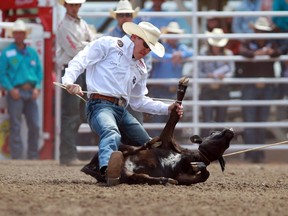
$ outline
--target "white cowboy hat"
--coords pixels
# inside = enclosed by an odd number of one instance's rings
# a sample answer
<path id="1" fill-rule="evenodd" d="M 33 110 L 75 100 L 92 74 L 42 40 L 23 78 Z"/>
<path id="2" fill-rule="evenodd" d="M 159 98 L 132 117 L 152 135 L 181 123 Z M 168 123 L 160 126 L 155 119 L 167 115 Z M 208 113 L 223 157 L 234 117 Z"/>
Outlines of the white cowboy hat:
<path id="1" fill-rule="evenodd" d="M 65 2 L 68 4 L 82 4 L 86 2 L 86 0 L 58 0 L 59 4 L 64 5 L 64 1 Z"/>
<path id="2" fill-rule="evenodd" d="M 180 34 L 184 32 L 184 30 L 182 29 L 180 29 L 180 27 L 178 23 L 176 22 L 170 22 L 167 27 L 163 29 L 163 33 L 171 33 Z"/>
<path id="3" fill-rule="evenodd" d="M 209 45 L 219 47 L 224 47 L 228 42 L 228 38 L 217 38 L 219 37 L 215 38 L 211 37 L 207 39 L 209 40 L 208 41 Z M 215 28 L 211 31 L 213 32 L 208 32 L 207 30 L 206 34 L 209 35 L 223 35 L 224 33 L 222 29 L 220 28 Z"/>
<path id="4" fill-rule="evenodd" d="M 165 49 L 163 45 L 160 43 L 158 41 L 160 37 L 161 33 L 159 29 L 150 23 L 148 22 L 140 22 L 138 25 L 134 23 L 130 22 L 125 22 L 123 25 L 123 29 L 126 34 L 131 35 L 136 35 L 144 40 L 147 44 L 151 50 L 153 52 L 160 57 L 163 57 L 165 53 Z"/>
<path id="5" fill-rule="evenodd" d="M 110 15 L 115 19 L 116 19 L 116 15 L 120 13 L 131 13 L 134 19 L 136 17 L 140 9 L 139 7 L 135 8 L 135 10 L 133 10 L 131 3 L 127 0 L 120 0 L 118 3 L 115 11 L 111 11 L 110 9 Z"/>
<path id="6" fill-rule="evenodd" d="M 252 27 L 257 30 L 266 31 L 272 31 L 273 29 L 273 28 L 270 23 L 268 18 L 266 17 L 259 17 L 256 21 L 254 25 Z"/>
<path id="7" fill-rule="evenodd" d="M 25 32 L 27 34 L 31 33 L 31 28 L 28 28 L 23 20 L 19 19 L 17 19 L 14 23 L 10 31 L 13 32 L 17 31 L 20 32 Z"/>

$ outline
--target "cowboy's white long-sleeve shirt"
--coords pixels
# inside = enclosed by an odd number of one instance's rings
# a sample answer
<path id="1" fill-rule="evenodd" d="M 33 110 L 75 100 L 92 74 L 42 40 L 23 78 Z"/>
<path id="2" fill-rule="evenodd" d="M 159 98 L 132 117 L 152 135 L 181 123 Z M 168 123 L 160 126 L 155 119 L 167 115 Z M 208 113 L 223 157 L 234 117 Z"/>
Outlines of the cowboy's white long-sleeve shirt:
<path id="1" fill-rule="evenodd" d="M 143 59 L 137 60 L 132 59 L 134 44 L 129 37 L 126 36 L 119 38 L 108 36 L 104 36 L 92 42 L 81 51 L 69 62 L 69 66 L 65 69 L 65 74 L 62 78 L 62 83 L 67 84 L 71 84 L 75 82 L 77 78 L 84 70 L 86 67 L 86 74 L 87 90 L 91 93 L 93 92 L 105 95 L 117 97 L 124 97 L 133 109 L 140 112 L 144 112 L 153 114 L 166 115 L 168 114 L 168 105 L 159 101 L 154 101 L 150 98 L 145 96 L 148 92 L 146 87 L 148 74 Z"/>

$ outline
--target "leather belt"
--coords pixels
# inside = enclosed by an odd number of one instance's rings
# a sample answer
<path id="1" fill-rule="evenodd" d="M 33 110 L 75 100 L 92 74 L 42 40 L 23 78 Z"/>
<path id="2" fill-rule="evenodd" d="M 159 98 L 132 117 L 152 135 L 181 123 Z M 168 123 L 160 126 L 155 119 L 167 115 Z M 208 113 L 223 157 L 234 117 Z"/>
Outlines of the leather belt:
<path id="1" fill-rule="evenodd" d="M 95 99 L 93 100 L 97 99 L 104 100 L 111 102 L 116 105 L 121 106 L 126 106 L 126 100 L 123 98 L 118 98 L 110 96 L 103 95 L 95 93 L 93 93 L 90 95 L 90 99 Z"/>

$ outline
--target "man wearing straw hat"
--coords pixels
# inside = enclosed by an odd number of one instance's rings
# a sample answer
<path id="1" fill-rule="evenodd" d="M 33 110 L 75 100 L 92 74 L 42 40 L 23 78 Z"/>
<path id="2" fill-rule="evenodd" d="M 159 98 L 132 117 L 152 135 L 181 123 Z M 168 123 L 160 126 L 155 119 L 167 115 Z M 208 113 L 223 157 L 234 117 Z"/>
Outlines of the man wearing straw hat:
<path id="1" fill-rule="evenodd" d="M 115 37 L 121 37 L 125 35 L 125 32 L 124 32 L 122 27 L 125 22 L 132 22 L 132 21 L 137 15 L 139 11 L 139 7 L 133 9 L 131 3 L 127 0 L 120 0 L 117 5 L 116 10 L 112 11 L 111 9 L 110 13 L 111 17 L 117 20 L 117 24 L 113 29 L 109 31 L 108 35 Z"/>
<path id="2" fill-rule="evenodd" d="M 271 39 L 260 38 L 258 39 L 253 39 L 243 42 L 240 47 L 240 55 L 250 59 L 259 56 L 267 56 L 271 58 L 279 57 L 281 53 L 276 43 Z M 254 84 L 242 84 L 242 100 L 271 100 L 275 98 L 275 84 L 259 82 Z M 242 77 L 248 77 L 252 78 L 261 77 L 266 77 L 270 78 L 275 77 L 274 65 L 274 61 L 267 60 L 265 61 L 250 61 L 246 62 L 243 68 Z M 267 106 L 242 106 L 243 120 L 246 122 L 265 122 L 269 119 L 270 107 L 268 103 Z M 247 144 L 265 144 L 266 139 L 265 137 L 266 133 L 264 128 L 245 128 L 243 133 L 244 137 L 244 142 Z M 268 18 L 266 17 L 259 17 L 252 26 L 255 33 L 267 33 L 272 32 L 273 28 Z M 253 151 L 245 154 L 245 159 L 252 161 L 250 162 L 259 163 L 265 159 L 264 151 Z"/>
<path id="3" fill-rule="evenodd" d="M 39 153 L 38 151 L 40 127 L 39 114 L 39 108 L 37 103 L 37 99 L 40 94 L 41 84 L 43 77 L 42 66 L 38 54 L 34 49 L 27 45 L 24 41 L 31 29 L 27 28 L 23 20 L 19 19 L 14 23 L 12 30 L 12 35 L 15 41 L 3 50 L 0 61 L 0 82 L 2 86 L 8 92 L 7 99 L 10 127 L 9 145 L 11 157 L 13 159 L 23 159 L 23 145 L 21 135 L 21 130 L 22 114 L 24 114 L 28 128 L 28 147 L 27 158 L 33 160 L 38 159 Z"/>
<path id="4" fill-rule="evenodd" d="M 207 61 L 199 62 L 199 71 L 198 73 L 200 78 L 213 78 L 216 82 L 201 85 L 201 92 L 199 96 L 200 100 L 212 100 L 216 101 L 221 100 L 229 100 L 229 85 L 224 85 L 220 82 L 225 78 L 229 78 L 234 76 L 235 67 L 235 63 L 232 61 L 227 60 L 223 61 Z M 208 44 L 203 46 L 200 51 L 200 55 L 205 56 L 231 56 L 233 55 L 232 51 L 226 48 L 228 42 L 228 38 L 216 38 L 212 36 L 224 36 L 224 31 L 220 28 L 214 28 L 211 32 L 207 30 L 206 35 L 209 35 Z M 227 106 L 201 106 L 203 122 L 225 122 L 227 115 Z M 211 129 L 206 128 L 201 130 L 201 136 L 206 137 L 211 133 Z"/>
<path id="5" fill-rule="evenodd" d="M 180 41 L 176 38 L 168 38 L 163 40 L 163 45 L 165 49 L 165 54 L 162 58 L 152 53 L 153 61 L 153 65 L 151 73 L 149 78 L 156 79 L 164 79 L 175 78 L 180 79 L 182 76 L 183 66 L 187 58 L 191 57 L 193 55 L 193 51 Z M 155 98 L 176 98 L 177 92 L 177 88 L 175 85 L 167 84 L 158 84 L 149 86 L 149 96 Z M 175 35 L 184 33 L 184 30 L 180 28 L 179 24 L 176 22 L 170 22 L 162 31 L 166 34 Z M 150 122 L 157 123 L 164 123 L 168 120 L 167 116 L 151 116 L 151 118 L 148 118 Z M 152 137 L 156 136 L 160 134 L 161 130 L 154 129 L 148 132 Z M 177 130 L 176 133 L 180 133 Z"/>
<path id="6" fill-rule="evenodd" d="M 137 16 L 139 10 L 139 6 L 133 10 L 132 7 L 131 3 L 127 0 L 120 0 L 117 5 L 116 10 L 112 11 L 110 11 L 111 17 L 112 17 L 117 20 L 117 24 L 112 30 L 108 32 L 108 35 L 115 37 L 122 37 L 126 34 L 123 29 L 122 27 L 125 22 L 132 22 L 135 17 Z M 142 124 L 143 124 L 143 113 L 135 111 L 129 106 L 127 108 L 130 113 Z M 143 58 L 147 67 L 147 70 L 149 73 L 152 67 L 152 57 L 150 53 Z"/>
<path id="7" fill-rule="evenodd" d="M 146 84 L 148 75 L 145 63 L 142 59 L 151 51 L 161 57 L 165 54 L 165 50 L 162 44 L 158 42 L 160 35 L 160 30 L 153 25 L 147 22 L 142 22 L 138 25 L 131 22 L 127 22 L 123 24 L 123 28 L 127 35 L 121 38 L 106 36 L 97 39 L 81 52 L 71 61 L 62 78 L 62 82 L 66 87 L 69 93 L 74 94 L 83 95 L 83 91 L 79 85 L 74 83 L 76 79 L 83 71 L 83 66 L 87 66 L 86 78 L 89 99 L 86 105 L 87 120 L 90 126 L 92 131 L 98 134 L 100 138 L 99 147 L 99 158 L 95 156 L 89 164 L 82 168 L 82 171 L 91 175 L 91 172 L 97 172 L 106 177 L 108 185 L 113 185 L 118 183 L 123 163 L 123 156 L 121 152 L 117 151 L 120 144 L 122 134 L 126 135 L 136 145 L 142 145 L 151 139 L 143 127 L 126 109 L 127 104 L 130 104 L 131 108 L 138 111 L 161 115 L 168 115 L 175 106 L 180 117 L 183 115 L 183 107 L 177 103 L 173 103 L 169 105 L 159 101 L 154 101 L 150 98 L 145 96 L 147 92 Z M 95 160 L 99 159 L 100 170 L 95 170 L 93 166 Z"/>
<path id="8" fill-rule="evenodd" d="M 66 8 L 66 13 L 59 25 L 56 34 L 57 45 L 56 58 L 59 68 L 61 68 L 63 77 L 65 68 L 67 67 L 70 60 L 91 41 L 96 37 L 93 34 L 90 30 L 88 24 L 82 19 L 78 17 L 78 13 L 81 6 L 86 0 L 59 0 L 58 2 Z M 81 99 L 73 96 L 64 91 L 61 93 L 61 123 L 60 146 L 60 165 L 65 165 L 70 166 L 77 165 L 81 165 L 81 163 L 77 158 L 76 139 L 80 125 L 84 120 L 81 119 L 81 111 L 80 107 L 85 107 L 81 103 Z M 76 82 L 83 87 L 85 84 L 85 73 L 78 78 Z"/>

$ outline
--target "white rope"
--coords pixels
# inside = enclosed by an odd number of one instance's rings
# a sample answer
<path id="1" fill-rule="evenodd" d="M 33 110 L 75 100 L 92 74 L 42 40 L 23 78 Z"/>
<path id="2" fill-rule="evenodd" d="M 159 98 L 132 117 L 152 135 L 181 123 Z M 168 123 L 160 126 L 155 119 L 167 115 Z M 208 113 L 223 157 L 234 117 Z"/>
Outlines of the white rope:
<path id="1" fill-rule="evenodd" d="M 223 155 L 224 157 L 229 156 L 235 155 L 238 154 L 247 152 L 255 150 L 257 150 L 270 147 L 273 146 L 284 144 L 288 143 L 288 140 L 284 141 L 276 143 L 269 144 L 257 147 L 244 150 L 234 152 Z"/>
<path id="2" fill-rule="evenodd" d="M 173 102 L 174 104 L 175 100 L 168 99 L 158 98 L 154 98 L 148 97 L 151 98 L 153 100 L 157 100 L 165 102 L 165 101 L 168 102 Z M 82 91 L 83 93 L 88 94 L 101 94 L 105 95 L 105 93 L 103 93 L 96 91 Z M 63 89 L 67 90 L 66 86 L 64 84 L 57 82 L 53 82 L 54 85 L 62 88 Z M 76 94 L 76 96 L 77 96 L 86 102 L 87 102 L 84 98 L 79 95 Z M 143 96 L 129 96 L 132 97 L 136 98 L 140 98 Z M 120 95 L 122 97 L 126 96 L 126 97 L 129 95 Z M 115 94 L 115 97 L 119 97 L 119 95 L 116 96 Z M 178 102 L 177 99 L 176 102 Z"/>
<path id="3" fill-rule="evenodd" d="M 66 86 L 64 84 L 56 82 L 53 82 L 54 85 L 62 88 L 63 89 L 67 90 Z M 75 95 L 80 98 L 82 100 L 86 102 L 87 102 L 84 98 L 77 94 Z"/>

